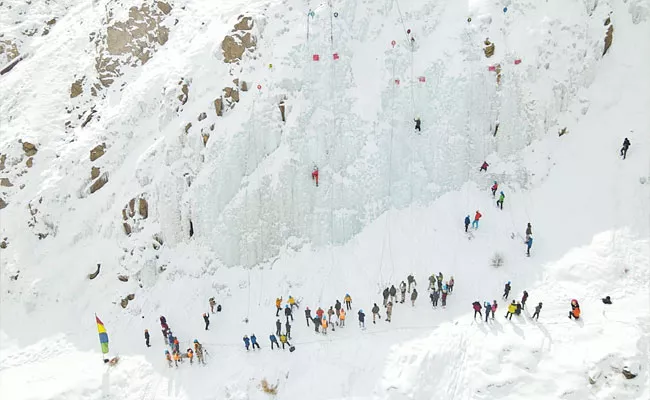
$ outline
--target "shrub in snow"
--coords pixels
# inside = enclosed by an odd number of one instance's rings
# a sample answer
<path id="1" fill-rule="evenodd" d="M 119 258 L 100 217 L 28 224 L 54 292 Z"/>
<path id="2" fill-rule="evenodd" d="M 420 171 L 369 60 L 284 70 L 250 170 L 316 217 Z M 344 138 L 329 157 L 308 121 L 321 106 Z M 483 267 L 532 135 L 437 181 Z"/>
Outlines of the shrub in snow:
<path id="1" fill-rule="evenodd" d="M 278 384 L 273 385 L 269 384 L 267 380 L 266 379 L 262 379 L 261 384 L 260 383 L 261 388 L 264 393 L 273 394 L 273 395 L 277 394 L 277 390 Z"/>
<path id="2" fill-rule="evenodd" d="M 492 257 L 490 261 L 490 265 L 496 268 L 497 268 L 503 265 L 505 261 L 504 257 L 501 253 L 497 252 L 492 256 Z"/>

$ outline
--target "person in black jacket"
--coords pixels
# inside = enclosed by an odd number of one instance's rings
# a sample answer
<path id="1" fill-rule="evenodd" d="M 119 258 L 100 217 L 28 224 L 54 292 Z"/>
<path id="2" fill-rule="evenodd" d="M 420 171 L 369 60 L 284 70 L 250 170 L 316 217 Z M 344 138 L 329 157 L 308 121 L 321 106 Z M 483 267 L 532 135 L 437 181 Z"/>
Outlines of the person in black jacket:
<path id="1" fill-rule="evenodd" d="M 377 323 L 376 322 L 376 317 L 378 317 L 381 321 L 381 317 L 379 313 L 380 310 L 377 304 L 375 302 L 374 305 L 371 311 L 372 311 L 373 317 L 373 324 Z"/>
<path id="2" fill-rule="evenodd" d="M 284 309 L 285 316 L 287 320 L 288 323 L 289 319 L 290 317 L 292 322 L 293 321 L 293 317 L 291 307 L 290 309 L 289 305 L 285 305 L 285 311 Z"/>
<path id="3" fill-rule="evenodd" d="M 277 319 L 276 322 L 276 336 L 278 336 L 279 338 L 280 334 L 282 325 L 280 319 Z"/>
<path id="4" fill-rule="evenodd" d="M 531 223 L 528 223 L 527 225 L 526 232 L 526 236 L 528 236 L 532 235 L 532 228 Z"/>
<path id="5" fill-rule="evenodd" d="M 386 287 L 383 292 L 383 305 L 385 308 L 388 301 L 389 295 L 389 289 L 390 288 Z"/>
<path id="6" fill-rule="evenodd" d="M 421 121 L 419 117 L 418 117 L 414 119 L 415 123 L 415 131 L 416 129 L 419 133 L 421 130 Z"/>
<path id="7" fill-rule="evenodd" d="M 610 296 L 606 296 L 605 298 L 602 298 L 602 302 L 605 304 L 611 305 L 612 303 Z"/>
<path id="8" fill-rule="evenodd" d="M 623 158 L 624 160 L 626 157 L 627 151 L 630 145 L 630 140 L 629 142 L 628 138 L 625 138 L 621 149 L 620 152 L 620 154 Z"/>
<path id="9" fill-rule="evenodd" d="M 150 347 L 150 335 L 147 328 L 146 330 L 145 328 L 144 332 L 145 342 L 147 347 Z"/>
<path id="10" fill-rule="evenodd" d="M 209 324 L 210 324 L 209 317 L 207 313 L 205 313 L 204 312 L 203 317 L 205 324 L 205 330 L 208 330 Z"/>
<path id="11" fill-rule="evenodd" d="M 311 315 L 311 311 L 308 306 L 305 310 L 305 315 L 308 327 L 310 326 L 309 323 L 312 319 Z"/>
<path id="12" fill-rule="evenodd" d="M 312 321 L 313 321 L 315 329 L 316 334 L 317 333 L 319 332 L 319 328 L 321 324 L 321 322 L 317 315 L 316 317 L 314 317 Z"/>
<path id="13" fill-rule="evenodd" d="M 361 309 L 358 311 L 358 315 L 359 325 L 361 328 L 365 328 L 365 313 Z"/>
<path id="14" fill-rule="evenodd" d="M 413 275 L 411 274 L 412 275 L 408 275 L 407 279 L 408 287 L 408 292 L 411 293 L 411 286 L 412 284 L 414 288 L 416 286 L 416 282 Z"/>
<path id="15" fill-rule="evenodd" d="M 539 314 L 542 308 L 542 302 L 541 302 L 535 307 L 535 311 L 531 318 L 531 319 L 534 318 L 537 320 L 538 320 Z"/>
<path id="16" fill-rule="evenodd" d="M 504 290 L 503 299 L 507 299 L 509 295 L 509 293 L 511 289 L 511 283 L 509 280 L 505 285 Z"/>
<path id="17" fill-rule="evenodd" d="M 391 299 L 391 300 L 394 304 L 396 301 L 396 295 L 397 291 L 394 285 L 391 285 L 389 292 Z"/>
<path id="18" fill-rule="evenodd" d="M 528 292 L 525 290 L 524 289 L 523 294 L 521 301 L 522 308 L 525 307 L 525 304 L 528 298 Z"/>
<path id="19" fill-rule="evenodd" d="M 286 327 L 286 334 L 288 339 L 291 339 L 291 326 L 289 322 L 287 321 L 285 325 Z"/>

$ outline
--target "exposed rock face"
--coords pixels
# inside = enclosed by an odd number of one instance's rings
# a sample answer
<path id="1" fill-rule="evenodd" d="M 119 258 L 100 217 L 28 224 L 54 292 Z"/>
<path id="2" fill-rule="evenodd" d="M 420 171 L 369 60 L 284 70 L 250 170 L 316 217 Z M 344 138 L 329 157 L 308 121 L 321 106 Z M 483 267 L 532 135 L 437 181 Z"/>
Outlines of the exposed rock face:
<path id="1" fill-rule="evenodd" d="M 82 84 L 83 82 L 83 78 L 82 78 L 72 83 L 70 91 L 70 98 L 74 98 L 78 96 L 83 93 L 83 88 Z"/>
<path id="2" fill-rule="evenodd" d="M 13 41 L 8 39 L 0 39 L 0 65 L 3 65 L 9 63 L 15 59 L 19 56 L 19 52 L 17 44 Z"/>
<path id="3" fill-rule="evenodd" d="M 172 8 L 168 3 L 161 1 L 157 1 L 156 4 L 159 9 L 165 14 L 167 15 L 168 14 L 171 12 Z"/>
<path id="4" fill-rule="evenodd" d="M 4 199 L 0 198 L 0 209 L 4 209 L 8 204 L 9 203 L 6 203 Z"/>
<path id="5" fill-rule="evenodd" d="M 188 99 L 189 95 L 189 84 L 183 80 L 179 81 L 179 85 L 181 85 L 181 93 L 178 97 L 178 98 L 181 103 L 181 105 L 185 105 Z"/>
<path id="6" fill-rule="evenodd" d="M 198 121 L 201 121 L 207 118 L 207 114 L 204 112 L 202 112 L 198 117 Z"/>
<path id="7" fill-rule="evenodd" d="M 245 92 L 248 91 L 248 87 L 247 82 L 243 81 L 242 82 L 240 87 L 241 91 Z"/>
<path id="8" fill-rule="evenodd" d="M 148 205 L 147 201 L 143 198 L 140 198 L 139 200 L 139 204 L 138 211 L 140 215 L 143 219 L 147 219 L 148 215 Z"/>
<path id="9" fill-rule="evenodd" d="M 252 29 L 254 23 L 251 17 L 239 16 L 239 21 L 234 25 L 234 29 L 232 34 L 225 37 L 222 43 L 222 49 L 224 57 L 224 62 L 229 63 L 235 63 L 241 60 L 245 51 L 253 51 L 256 46 L 256 40 L 250 32 L 245 32 Z"/>
<path id="10" fill-rule="evenodd" d="M 219 98 L 214 100 L 214 103 L 217 116 L 222 116 L 223 114 L 223 102 L 222 98 Z"/>
<path id="11" fill-rule="evenodd" d="M 0 170 L 4 170 L 5 169 L 6 155 L 7 154 L 0 154 Z"/>
<path id="12" fill-rule="evenodd" d="M 608 27 L 604 41 L 604 45 L 603 56 L 607 53 L 612 44 L 613 36 L 613 30 L 614 32 L 613 24 L 611 24 L 611 19 L 608 17 L 606 20 L 604 25 Z"/>
<path id="13" fill-rule="evenodd" d="M 186 134 L 188 133 L 190 128 L 192 127 L 192 123 L 190 122 L 191 123 L 187 123 L 184 129 L 184 130 Z"/>
<path id="14" fill-rule="evenodd" d="M 100 168 L 96 167 L 92 167 L 91 170 L 91 180 L 93 180 L 97 178 L 100 174 Z"/>
<path id="15" fill-rule="evenodd" d="M 90 151 L 90 161 L 94 161 L 104 155 L 105 151 L 105 144 L 100 144 L 102 145 L 98 145 L 91 150 Z"/>
<path id="16" fill-rule="evenodd" d="M 488 58 L 494 55 L 495 48 L 495 44 L 491 42 L 490 41 L 490 40 L 486 38 L 486 39 L 484 42 L 485 46 L 483 50 L 484 50 L 485 56 Z"/>
<path id="17" fill-rule="evenodd" d="M 12 187 L 13 185 L 8 178 L 0 178 L 0 186 L 7 187 Z"/>
<path id="18" fill-rule="evenodd" d="M 139 232 L 142 228 L 140 221 L 148 218 L 148 203 L 143 194 L 133 198 L 123 207 L 122 212 L 123 228 L 127 236 L 134 232 Z M 136 201 L 137 203 L 137 211 L 136 208 Z"/>
<path id="19" fill-rule="evenodd" d="M 22 146 L 24 151 L 26 155 L 30 157 L 35 155 L 36 154 L 38 150 L 34 144 L 27 142 L 23 142 Z"/>
<path id="20" fill-rule="evenodd" d="M 126 235 L 129 236 L 132 232 L 131 226 L 128 223 L 124 222 L 123 225 L 124 230 Z"/>
<path id="21" fill-rule="evenodd" d="M 33 157 L 29 157 L 26 161 L 26 165 L 28 168 L 32 168 L 33 164 Z"/>
<path id="22" fill-rule="evenodd" d="M 108 173 L 107 175 L 106 173 L 101 176 L 92 184 L 90 188 L 90 192 L 91 194 L 97 191 L 103 187 L 108 181 Z"/>

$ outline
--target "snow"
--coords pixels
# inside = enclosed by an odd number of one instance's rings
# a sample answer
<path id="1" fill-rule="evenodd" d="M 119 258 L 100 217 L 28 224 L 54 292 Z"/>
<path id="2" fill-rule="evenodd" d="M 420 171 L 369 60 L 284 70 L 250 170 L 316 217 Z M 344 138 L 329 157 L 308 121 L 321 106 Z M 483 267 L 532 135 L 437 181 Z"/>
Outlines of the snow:
<path id="1" fill-rule="evenodd" d="M 0 153 L 7 156 L 1 176 L 14 185 L 1 188 L 0 237 L 9 243 L 0 253 L 0 397 L 10 399 L 263 399 L 261 379 L 276 385 L 281 399 L 641 399 L 650 397 L 650 269 L 650 78 L 650 0 L 516 0 L 336 2 L 260 1 L 177 1 L 162 23 L 170 29 L 169 39 L 145 65 L 122 67 L 123 75 L 94 98 L 87 91 L 71 100 L 70 84 L 82 76 L 93 77 L 98 50 L 88 34 L 105 32 L 106 12 L 123 21 L 141 1 L 25 2 L 10 0 L 0 5 L 0 27 L 28 56 L 0 80 Z M 302 306 L 327 308 L 348 293 L 354 298 L 345 327 L 321 336 L 306 326 L 301 307 L 291 333 L 296 351 L 269 350 L 268 335 L 275 330 L 274 301 L 277 296 L 302 298 Z M 157 320 L 163 314 L 185 349 L 196 337 L 209 350 L 208 365 L 167 368 Z M 253 15 L 257 49 L 236 65 L 224 64 L 220 44 L 241 15 Z M 418 281 L 419 299 L 394 306 L 392 322 L 372 323 L 371 305 L 381 302 L 381 290 L 413 273 Z M 440 271 L 457 282 L 445 308 L 432 309 L 426 289 L 427 276 Z M 249 84 L 236 106 L 218 118 L 213 102 L 235 77 Z M 503 284 L 512 280 L 511 301 L 526 290 L 531 294 L 522 317 L 504 320 Z M 147 198 L 149 218 L 135 220 L 131 236 L 124 235 L 122 212 L 132 198 Z M 111 356 L 121 356 L 115 368 L 103 365 L 93 315 L 101 317 L 110 337 Z M 500 304 L 494 321 L 473 320 L 471 303 L 496 300 Z M 99 167 L 110 178 L 104 187 L 90 195 L 90 166 Z M 98 114 L 85 128 L 63 126 L 93 104 Z M 201 316 L 213 295 L 223 307 L 205 332 Z M 462 219 L 478 210 L 484 215 L 471 241 L 463 231 Z M 506 196 L 503 210 L 497 209 L 488 188 L 495 179 Z M 263 350 L 246 353 L 241 338 L 255 332 Z M 528 259 L 522 237 L 527 221 L 532 223 L 534 242 Z M 571 298 L 580 300 L 582 315 L 578 322 L 566 318 Z M 38 150 L 29 169 L 19 140 L 35 144 Z M 602 56 L 607 16 L 614 26 L 613 45 Z M 92 163 L 88 159 L 89 149 L 106 142 L 106 154 Z M 188 102 L 179 107 L 180 81 L 189 82 Z M 624 136 L 632 142 L 626 161 L 617 156 Z M 496 43 L 494 57 L 483 56 L 484 38 Z M 320 186 L 315 188 L 309 174 L 316 163 L 320 171 Z M 366 312 L 366 330 L 359 329 L 356 314 L 360 307 Z M 488 66 L 502 64 L 500 86 Z M 286 122 L 282 123 L 277 103 L 286 98 Z M 625 365 L 639 374 L 629 381 L 620 372 Z M 58 17 L 47 36 L 39 33 L 50 18 Z M 538 301 L 544 303 L 538 322 L 530 318 Z M 505 258 L 502 267 L 489 265 L 496 252 Z M 150 329 L 152 348 L 144 347 L 143 329 Z M 413 132 L 415 116 L 422 118 L 422 134 Z M 123 309 L 119 301 L 132 292 L 136 297 Z M 88 280 L 97 263 L 103 264 L 98 278 Z M 307 10 L 314 10 L 307 39 Z M 478 170 L 484 159 L 491 165 L 486 173 Z M 412 49 L 406 29 L 411 29 L 416 40 Z M 154 235 L 165 243 L 154 248 Z M 204 147 L 201 133 L 211 135 Z M 613 305 L 600 302 L 608 294 Z M 34 37 L 22 33 L 37 28 Z"/>

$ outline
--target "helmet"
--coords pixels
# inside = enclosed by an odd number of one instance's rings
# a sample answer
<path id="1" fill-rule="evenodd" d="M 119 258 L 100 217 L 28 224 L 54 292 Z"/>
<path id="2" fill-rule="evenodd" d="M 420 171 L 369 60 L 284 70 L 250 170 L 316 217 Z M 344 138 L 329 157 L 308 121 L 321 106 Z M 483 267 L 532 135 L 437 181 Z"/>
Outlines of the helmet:
<path id="1" fill-rule="evenodd" d="M 502 190 L 500 193 L 502 196 L 504 194 Z"/>
<path id="2" fill-rule="evenodd" d="M 167 350 L 165 350 L 165 354 L 169 354 L 169 351 Z"/>
<path id="3" fill-rule="evenodd" d="M 199 343 L 197 339 L 194 339 L 193 343 Z"/>
<path id="4" fill-rule="evenodd" d="M 290 295 L 289 298 L 290 299 L 293 297 Z"/>
<path id="5" fill-rule="evenodd" d="M 146 332 L 148 332 L 148 329 L 143 330 Z"/>
<path id="6" fill-rule="evenodd" d="M 363 313 L 363 310 L 361 309 L 358 311 L 361 313 Z"/>
<path id="7" fill-rule="evenodd" d="M 285 308 L 288 308 L 289 306 L 290 305 L 285 305 Z"/>
<path id="8" fill-rule="evenodd" d="M 497 184 L 497 181 L 495 179 L 494 184 Z"/>
<path id="9" fill-rule="evenodd" d="M 511 281 L 508 281 L 507 284 L 511 284 Z"/>
<path id="10" fill-rule="evenodd" d="M 310 310 L 308 306 L 307 305 L 306 310 Z"/>
<path id="11" fill-rule="evenodd" d="M 347 294 L 346 292 L 346 297 L 349 296 L 348 292 Z"/>

